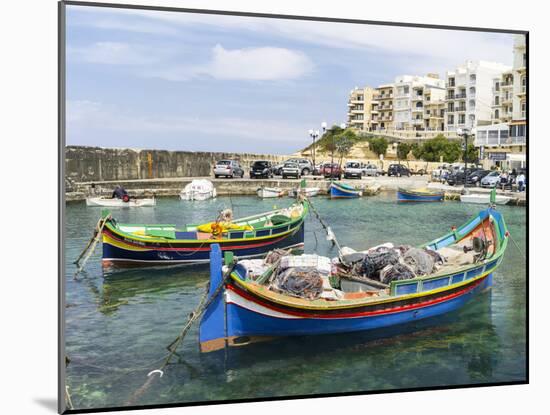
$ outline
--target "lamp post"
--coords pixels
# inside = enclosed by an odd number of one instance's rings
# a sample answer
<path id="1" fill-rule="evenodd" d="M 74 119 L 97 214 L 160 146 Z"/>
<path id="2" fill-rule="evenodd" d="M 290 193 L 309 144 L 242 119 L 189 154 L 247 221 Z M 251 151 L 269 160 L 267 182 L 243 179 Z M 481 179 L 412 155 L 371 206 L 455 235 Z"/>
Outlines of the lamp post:
<path id="1" fill-rule="evenodd" d="M 467 128 L 459 128 L 456 130 L 457 134 L 457 135 L 462 136 L 464 141 L 462 145 L 463 147 L 464 172 L 464 185 L 466 188 L 466 174 L 467 165 L 468 143 L 468 138 L 470 134 L 475 134 L 475 128 L 472 128 L 472 131 Z"/>

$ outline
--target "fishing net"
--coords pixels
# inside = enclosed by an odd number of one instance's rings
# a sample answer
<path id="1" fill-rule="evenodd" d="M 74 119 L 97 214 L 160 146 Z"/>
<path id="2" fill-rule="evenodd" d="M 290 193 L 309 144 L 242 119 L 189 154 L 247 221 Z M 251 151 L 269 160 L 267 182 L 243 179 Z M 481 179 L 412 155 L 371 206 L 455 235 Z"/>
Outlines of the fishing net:
<path id="1" fill-rule="evenodd" d="M 310 268 L 289 268 L 276 275 L 271 285 L 271 289 L 282 293 L 310 300 L 319 299 L 323 291 L 323 281 L 321 275 L 317 270 Z"/>
<path id="2" fill-rule="evenodd" d="M 269 252 L 263 261 L 267 264 L 273 264 L 283 257 L 288 255 L 290 254 L 286 251 L 281 249 L 276 249 L 274 250 Z"/>
<path id="3" fill-rule="evenodd" d="M 430 274 L 434 271 L 436 262 L 436 257 L 429 253 L 425 249 L 415 248 L 409 248 L 403 255 L 403 262 L 411 268 L 416 275 L 420 276 Z"/>
<path id="4" fill-rule="evenodd" d="M 371 279 L 379 279 L 379 271 L 388 265 L 398 264 L 400 255 L 396 250 L 384 247 L 380 247 L 374 251 L 366 253 L 362 262 L 355 267 L 355 271 L 359 274 Z"/>
<path id="5" fill-rule="evenodd" d="M 404 280 L 413 278 L 416 276 L 414 272 L 411 267 L 403 263 L 389 264 L 380 271 L 380 281 L 386 284 L 388 284 L 395 280 Z"/>

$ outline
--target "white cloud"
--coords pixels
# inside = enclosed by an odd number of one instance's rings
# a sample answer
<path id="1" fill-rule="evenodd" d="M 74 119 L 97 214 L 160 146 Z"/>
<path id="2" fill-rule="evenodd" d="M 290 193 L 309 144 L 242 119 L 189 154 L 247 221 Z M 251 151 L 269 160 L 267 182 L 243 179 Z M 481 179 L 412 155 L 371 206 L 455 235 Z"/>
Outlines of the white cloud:
<path id="1" fill-rule="evenodd" d="M 484 60 L 501 62 L 505 64 L 511 64 L 512 56 L 512 35 L 482 32 L 375 25 L 308 21 L 203 14 L 119 9 L 91 9 L 87 11 L 98 11 L 102 14 L 129 15 L 141 20 L 160 21 L 175 28 L 189 26 L 211 27 L 227 31 L 245 31 L 276 36 L 283 38 L 322 46 L 351 49 L 358 49 L 373 53 L 392 53 L 426 58 L 428 65 L 430 60 L 441 61 L 453 66 L 462 63 L 466 60 Z"/>
<path id="2" fill-rule="evenodd" d="M 100 64 L 121 65 L 141 65 L 154 63 L 158 61 L 160 57 L 158 52 L 146 47 L 120 42 L 97 42 L 88 46 L 82 47 L 67 47 L 68 56 L 73 58 L 78 61 L 81 61 Z"/>
<path id="3" fill-rule="evenodd" d="M 310 72 L 314 66 L 308 57 L 301 52 L 283 48 L 267 47 L 237 49 L 229 50 L 218 44 L 212 50 L 210 61 L 206 64 L 192 65 L 175 65 L 150 72 L 149 76 L 175 81 L 184 81 L 199 77 L 210 77 L 221 80 L 246 80 L 261 81 L 286 80 L 299 78 Z"/>

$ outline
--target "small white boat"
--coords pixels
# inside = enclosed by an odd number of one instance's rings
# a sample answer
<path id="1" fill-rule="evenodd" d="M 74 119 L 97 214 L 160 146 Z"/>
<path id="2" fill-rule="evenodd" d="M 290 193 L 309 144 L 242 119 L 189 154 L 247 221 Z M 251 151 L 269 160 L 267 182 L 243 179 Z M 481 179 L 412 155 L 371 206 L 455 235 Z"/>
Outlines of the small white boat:
<path id="1" fill-rule="evenodd" d="M 317 196 L 320 190 L 320 188 L 316 187 L 307 187 L 305 188 L 295 189 L 289 190 L 288 195 L 291 197 L 297 197 L 298 192 L 301 194 L 305 195 L 307 197 L 312 197 Z"/>
<path id="2" fill-rule="evenodd" d="M 186 185 L 185 187 L 181 192 L 179 197 L 183 200 L 195 200 L 199 201 L 206 200 L 211 198 L 215 198 L 217 194 L 216 190 L 213 184 L 209 180 L 203 179 L 197 179 Z"/>
<path id="3" fill-rule="evenodd" d="M 103 207 L 111 207 L 109 208 L 118 207 L 147 207 L 156 205 L 156 198 L 148 198 L 138 199 L 130 198 L 126 203 L 124 200 L 116 198 L 96 197 L 90 197 L 86 199 L 86 206 Z"/>
<path id="4" fill-rule="evenodd" d="M 257 195 L 261 198 L 275 198 L 280 197 L 284 195 L 284 191 L 280 188 L 276 187 L 272 188 L 262 186 L 262 187 L 258 188 L 257 191 Z"/>
<path id="5" fill-rule="evenodd" d="M 488 193 L 486 194 L 470 194 L 460 195 L 461 202 L 467 203 L 484 204 L 488 205 L 490 202 L 490 194 Z M 510 197 L 500 195 L 496 195 L 495 200 L 495 204 L 502 205 L 506 204 L 510 201 Z"/>

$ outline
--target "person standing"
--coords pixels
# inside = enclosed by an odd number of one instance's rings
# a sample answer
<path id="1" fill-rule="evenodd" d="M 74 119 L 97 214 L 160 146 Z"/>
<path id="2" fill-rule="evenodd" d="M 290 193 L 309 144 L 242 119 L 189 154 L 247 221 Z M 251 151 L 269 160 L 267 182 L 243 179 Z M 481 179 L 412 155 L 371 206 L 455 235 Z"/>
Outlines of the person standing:
<path id="1" fill-rule="evenodd" d="M 507 185 L 508 181 L 508 175 L 505 170 L 504 172 L 500 175 L 500 181 L 501 189 L 504 190 L 506 185 Z"/>
<path id="2" fill-rule="evenodd" d="M 518 185 L 518 192 L 520 192 L 524 191 L 525 185 L 525 175 L 521 172 L 517 177 L 516 181 Z"/>

